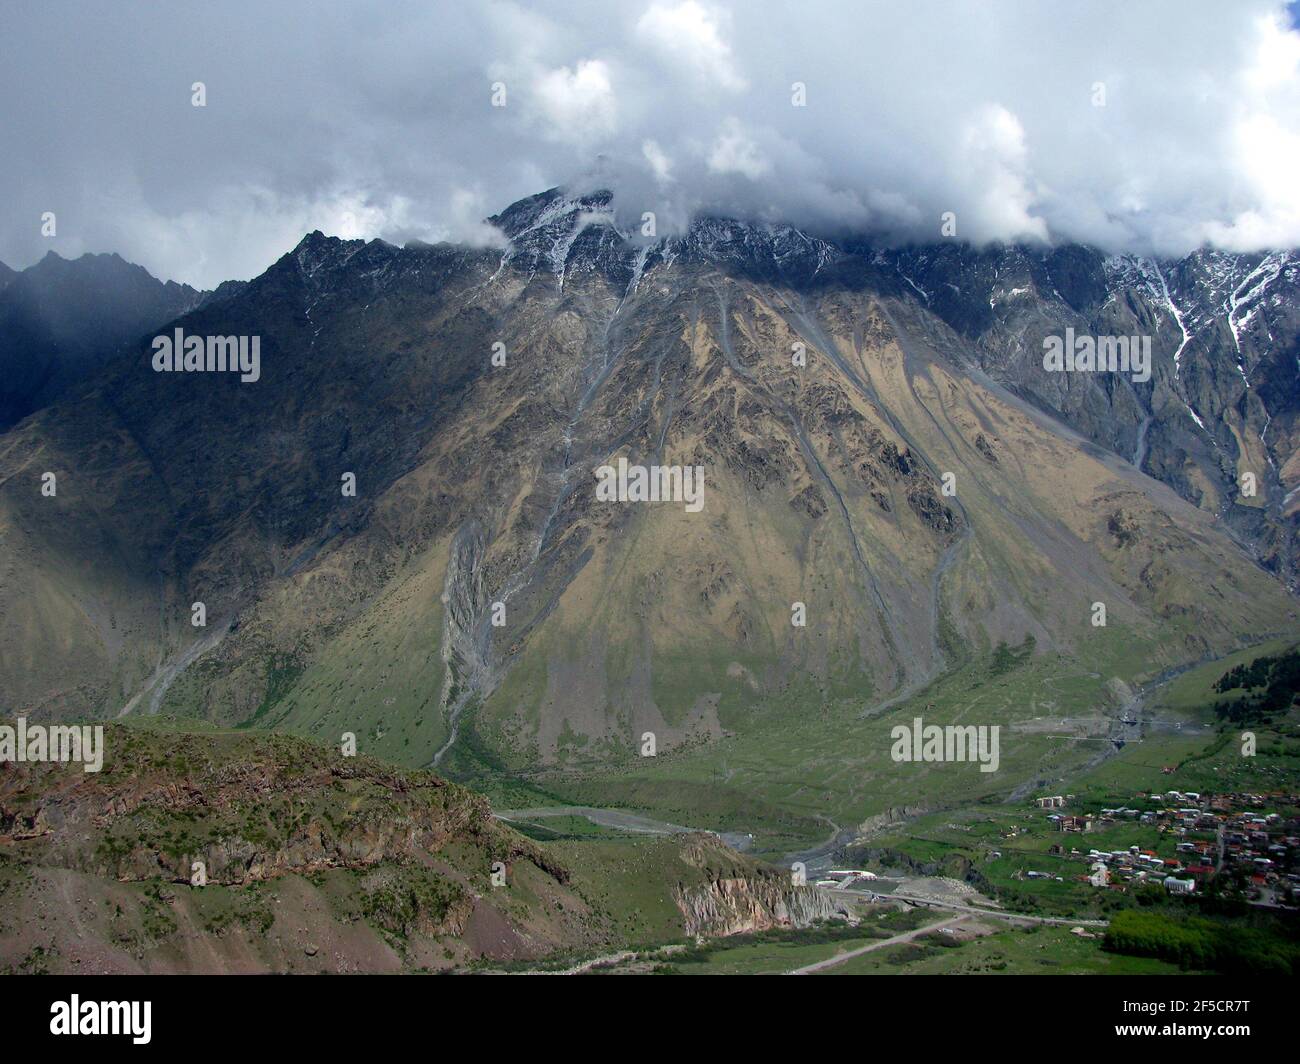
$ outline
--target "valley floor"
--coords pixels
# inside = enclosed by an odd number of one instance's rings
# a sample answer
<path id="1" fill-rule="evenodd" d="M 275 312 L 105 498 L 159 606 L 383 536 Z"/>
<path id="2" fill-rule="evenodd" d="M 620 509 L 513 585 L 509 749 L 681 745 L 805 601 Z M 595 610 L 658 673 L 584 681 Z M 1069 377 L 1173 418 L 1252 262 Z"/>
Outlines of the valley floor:
<path id="1" fill-rule="evenodd" d="M 1250 725 L 1255 744 L 1245 756 L 1239 734 L 1214 716 L 1215 684 L 1229 669 L 1293 650 L 1294 642 L 1277 641 L 1175 674 L 1138 691 L 1113 690 L 1096 706 L 1099 675 L 1059 672 L 1060 661 L 1021 653 L 953 675 L 879 717 L 844 704 L 825 711 L 825 729 L 780 730 L 780 715 L 758 737 L 662 758 L 623 774 L 540 780 L 485 779 L 497 805 L 427 772 L 348 757 L 301 739 L 159 717 L 111 725 L 104 772 L 68 777 L 64 766 L 28 764 L 0 780 L 0 968 L 11 972 L 184 971 L 462 971 L 875 974 L 1074 973 L 1162 974 L 1205 967 L 1133 945 L 1144 933 L 1222 935 L 1258 946 L 1270 966 L 1294 963 L 1297 918 L 1289 903 L 1298 855 L 1284 834 L 1300 818 L 1300 715 L 1295 708 Z M 897 718 L 967 721 L 975 708 L 998 714 L 1006 730 L 1001 771 L 982 775 L 974 764 L 899 765 L 871 755 Z M 1208 908 L 1128 878 L 1130 852 L 1183 869 L 1193 839 L 1214 868 L 1197 887 L 1221 900 Z M 1255 885 L 1225 858 L 1225 840 L 1257 811 L 1275 868 Z M 1158 792 L 1221 809 L 1219 837 L 1155 813 L 1139 819 L 1103 811 L 1140 805 Z M 1090 882 L 1093 852 L 1122 855 L 1110 884 Z M 1060 816 L 1090 818 L 1086 833 L 1059 831 Z M 1107 939 L 1117 920 L 1133 932 L 1118 952 Z M 196 887 L 188 872 L 197 855 L 213 879 Z M 788 866 L 802 862 L 810 886 L 794 889 Z M 1044 793 L 1067 796 L 1056 810 L 1035 803 Z M 495 860 L 510 871 L 505 890 L 493 880 Z"/>

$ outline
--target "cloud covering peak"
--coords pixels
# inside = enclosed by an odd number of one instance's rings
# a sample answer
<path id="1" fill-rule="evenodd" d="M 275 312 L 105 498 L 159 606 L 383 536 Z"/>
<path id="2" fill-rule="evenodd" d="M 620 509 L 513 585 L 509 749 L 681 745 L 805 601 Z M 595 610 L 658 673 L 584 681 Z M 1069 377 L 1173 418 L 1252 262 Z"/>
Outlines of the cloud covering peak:
<path id="1" fill-rule="evenodd" d="M 204 286 L 257 273 L 312 228 L 351 238 L 491 240 L 481 220 L 512 201 L 558 183 L 610 186 L 629 228 L 652 210 L 664 236 L 702 212 L 786 222 L 821 232 L 866 231 L 894 240 L 936 238 L 948 212 L 964 240 L 1086 241 L 1108 249 L 1176 254 L 1208 242 L 1231 250 L 1300 245 L 1300 38 L 1280 1 L 1167 0 L 1053 5 L 993 0 L 710 3 L 705 0 L 652 0 L 623 5 L 561 0 L 537 10 L 514 3 L 257 4 L 238 0 L 222 4 L 23 5 L 6 14 L 9 55 L 0 68 L 0 88 L 9 106 L 0 141 L 8 165 L 1 176 L 0 259 L 21 267 L 47 252 L 118 251 L 159 275 Z M 57 236 L 41 236 L 41 214 L 56 212 Z M 206 106 L 192 107 L 193 83 L 203 82 Z"/>

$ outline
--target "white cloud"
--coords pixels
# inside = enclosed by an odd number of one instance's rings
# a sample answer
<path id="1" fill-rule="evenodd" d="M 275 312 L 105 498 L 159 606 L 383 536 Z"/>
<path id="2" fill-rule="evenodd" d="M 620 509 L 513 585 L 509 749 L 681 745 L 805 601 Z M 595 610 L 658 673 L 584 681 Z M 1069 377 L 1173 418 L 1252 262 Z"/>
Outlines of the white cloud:
<path id="1" fill-rule="evenodd" d="M 1221 246 L 1237 250 L 1269 245 L 1300 245 L 1300 120 L 1300 34 L 1290 31 L 1277 16 L 1267 16 L 1254 21 L 1254 53 L 1241 75 L 1238 110 L 1231 127 L 1229 157 L 1239 188 L 1245 190 L 1247 205 L 1226 219 L 1209 219 L 1203 227 L 1207 239 Z"/>
<path id="2" fill-rule="evenodd" d="M 710 10 L 694 0 L 671 4 L 655 1 L 643 14 L 636 26 L 638 36 L 669 64 L 681 67 L 703 82 L 715 84 L 729 91 L 738 92 L 746 88 L 747 82 L 738 70 L 729 44 L 723 38 L 720 23 L 726 18 L 725 14 Z"/>
<path id="3" fill-rule="evenodd" d="M 520 197 L 572 179 L 614 187 L 621 220 L 632 229 L 652 209 L 662 236 L 702 211 L 784 221 L 815 230 L 866 229 L 885 239 L 934 239 L 943 211 L 957 211 L 959 235 L 972 239 L 1084 240 L 1111 250 L 1176 253 L 1206 241 L 1236 249 L 1300 243 L 1300 39 L 1277 0 L 1104 2 L 1061 10 L 1016 0 L 928 0 L 924 5 L 875 0 L 644 1 L 629 11 L 600 0 L 558 0 L 533 8 L 508 0 L 472 6 L 377 0 L 361 11 L 288 0 L 271 7 L 251 0 L 196 6 L 66 0 L 62 5 L 20 5 L 6 16 L 9 51 L 0 71 L 0 98 L 23 101 L 0 125 L 0 259 L 18 268 L 54 251 L 119 251 L 159 275 L 204 285 L 257 273 L 313 227 L 368 236 L 493 241 L 480 219 Z M 42 239 L 38 219 L 46 209 L 59 213 L 59 237 Z M 207 81 L 208 107 L 188 106 L 192 81 Z M 508 84 L 508 106 L 489 104 L 493 80 Z M 807 83 L 807 107 L 790 106 L 793 81 Z M 1106 83 L 1105 107 L 1093 106 L 1093 84 Z M 150 78 L 125 78 L 120 71 L 148 68 Z M 222 41 L 221 63 L 213 64 L 210 41 Z"/>
<path id="4" fill-rule="evenodd" d="M 763 156 L 758 146 L 750 137 L 740 122 L 734 119 L 728 119 L 722 131 L 714 141 L 707 160 L 708 169 L 715 174 L 740 174 L 754 181 L 771 171 L 771 165 Z"/>
<path id="5" fill-rule="evenodd" d="M 548 136 L 582 146 L 607 137 L 617 129 L 617 108 L 608 65 L 600 59 L 586 59 L 578 62 L 573 71 L 567 66 L 545 72 L 537 81 L 534 91 L 540 111 L 548 126 Z"/>
<path id="6" fill-rule="evenodd" d="M 1255 57 L 1244 73 L 1245 84 L 1263 95 L 1276 90 L 1295 90 L 1297 74 L 1300 70 L 1300 35 L 1293 31 L 1280 14 L 1274 13 L 1255 19 L 1254 29 L 1257 36 Z"/>
<path id="7" fill-rule="evenodd" d="M 654 140 L 647 139 L 642 145 L 642 152 L 656 179 L 661 185 L 672 181 L 672 161 Z"/>
<path id="8" fill-rule="evenodd" d="M 1297 187 L 1297 176 L 1300 172 L 1300 134 L 1288 128 L 1274 116 L 1257 114 L 1245 117 L 1235 130 L 1241 179 L 1251 191 L 1252 206 L 1235 214 L 1226 222 L 1212 220 L 1205 225 L 1205 238 L 1218 245 L 1237 251 L 1271 245 L 1300 246 L 1300 191 Z"/>
<path id="9" fill-rule="evenodd" d="M 1049 232 L 1043 219 L 1034 215 L 1036 196 L 1032 187 L 1024 129 L 1017 117 L 1001 105 L 989 105 L 980 109 L 965 125 L 960 152 L 953 165 L 965 166 L 973 185 L 974 227 L 962 226 L 962 210 L 958 212 L 963 235 L 979 240 L 1002 238 L 1047 241 Z"/>

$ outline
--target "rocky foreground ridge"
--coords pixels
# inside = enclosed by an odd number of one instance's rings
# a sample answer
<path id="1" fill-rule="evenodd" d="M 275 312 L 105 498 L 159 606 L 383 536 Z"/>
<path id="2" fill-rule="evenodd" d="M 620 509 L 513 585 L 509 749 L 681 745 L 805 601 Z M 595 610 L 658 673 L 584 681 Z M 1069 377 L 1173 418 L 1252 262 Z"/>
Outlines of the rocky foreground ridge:
<path id="1" fill-rule="evenodd" d="M 662 886 L 664 920 L 653 933 L 620 926 L 602 903 L 606 873 L 599 861 L 577 877 L 564 859 L 496 821 L 486 798 L 426 771 L 398 769 L 370 757 L 348 757 L 300 739 L 235 732 L 190 734 L 110 724 L 102 773 L 49 763 L 0 764 L 0 971 L 394 971 L 468 969 L 484 963 L 529 963 L 553 956 L 579 956 L 649 938 L 725 935 L 777 926 L 801 927 L 837 914 L 807 891 L 789 888 L 782 873 L 735 853 L 709 834 L 652 842 L 649 876 Z M 624 857 L 617 847 L 602 859 L 617 865 Z"/>

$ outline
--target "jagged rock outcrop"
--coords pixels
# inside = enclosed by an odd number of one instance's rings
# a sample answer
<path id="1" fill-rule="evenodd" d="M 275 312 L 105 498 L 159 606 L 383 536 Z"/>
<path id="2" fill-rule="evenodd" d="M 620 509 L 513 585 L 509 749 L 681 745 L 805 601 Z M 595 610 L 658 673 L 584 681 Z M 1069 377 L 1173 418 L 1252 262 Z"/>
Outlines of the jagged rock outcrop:
<path id="1" fill-rule="evenodd" d="M 687 934 L 711 937 L 747 933 L 775 928 L 805 928 L 822 921 L 847 920 L 849 916 L 847 906 L 825 891 L 812 887 L 782 886 L 778 879 L 758 878 L 719 878 L 702 887 L 684 889 L 675 894 L 675 900 L 684 917 Z"/>
<path id="2" fill-rule="evenodd" d="M 703 873 L 695 882 L 680 882 L 673 888 L 673 899 L 682 914 L 687 935 L 722 936 L 766 930 L 774 927 L 804 928 L 826 920 L 855 920 L 846 904 L 825 891 L 809 886 L 794 886 L 789 872 L 754 862 L 725 847 L 714 835 L 696 835 L 683 840 L 681 860 Z"/>
<path id="3" fill-rule="evenodd" d="M 934 811 L 930 805 L 904 805 L 891 808 L 867 818 L 858 825 L 856 833 L 860 836 L 868 836 L 892 826 L 912 820 Z"/>

